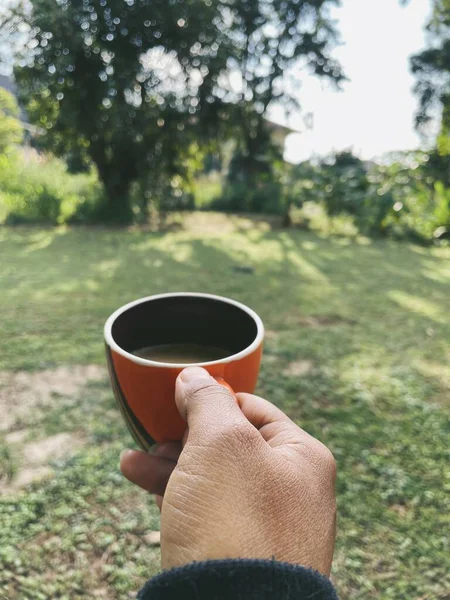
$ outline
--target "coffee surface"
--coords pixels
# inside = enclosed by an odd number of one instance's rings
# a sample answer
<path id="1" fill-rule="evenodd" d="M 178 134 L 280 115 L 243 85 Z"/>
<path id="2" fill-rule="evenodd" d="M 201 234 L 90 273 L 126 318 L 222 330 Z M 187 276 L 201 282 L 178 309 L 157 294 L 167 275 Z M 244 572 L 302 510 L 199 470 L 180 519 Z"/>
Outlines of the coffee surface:
<path id="1" fill-rule="evenodd" d="M 222 359 L 228 356 L 230 353 L 222 348 L 190 343 L 177 343 L 172 344 L 167 344 L 143 347 L 132 352 L 133 354 L 141 358 L 158 362 L 177 364 L 175 363 L 188 364 L 203 363 Z"/>

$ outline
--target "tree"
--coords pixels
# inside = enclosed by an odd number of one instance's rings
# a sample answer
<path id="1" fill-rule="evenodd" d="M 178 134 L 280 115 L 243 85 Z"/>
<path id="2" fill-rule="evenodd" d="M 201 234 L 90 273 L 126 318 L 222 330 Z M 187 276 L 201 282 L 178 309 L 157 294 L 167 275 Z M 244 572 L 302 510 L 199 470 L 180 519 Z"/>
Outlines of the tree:
<path id="1" fill-rule="evenodd" d="M 411 58 L 411 69 L 417 80 L 415 90 L 419 97 L 420 105 L 416 118 L 416 124 L 419 129 L 426 130 L 426 125 L 440 112 L 441 116 L 440 125 L 440 130 L 437 141 L 437 149 L 442 156 L 450 154 L 450 0 L 434 0 L 432 16 L 427 26 L 430 37 L 428 48 Z"/>
<path id="2" fill-rule="evenodd" d="M 0 4 L 0 73 L 9 73 L 12 68 L 13 60 L 15 53 L 23 46 L 25 32 L 27 28 L 23 20 L 25 0 L 3 0 Z"/>
<path id="3" fill-rule="evenodd" d="M 302 77 L 302 70 L 339 82 L 344 78 L 339 64 L 330 57 L 329 51 L 337 35 L 327 11 L 331 4 L 339 4 L 338 0 L 229 0 L 223 4 L 224 18 L 228 24 L 227 35 L 229 42 L 233 45 L 234 53 L 229 59 L 227 73 L 219 80 L 220 88 L 218 92 L 220 98 L 233 106 L 232 116 L 239 142 L 238 150 L 247 174 L 267 170 L 267 165 L 257 159 L 269 151 L 276 153 L 276 148 L 271 147 L 271 138 L 264 116 L 274 104 L 282 105 L 287 112 L 299 108 L 299 87 Z"/>
<path id="4" fill-rule="evenodd" d="M 13 95 L 6 90 L 0 87 L 0 154 L 4 153 L 10 146 L 21 142 L 23 135 L 23 131 L 22 126 L 19 120 L 19 108 Z"/>
<path id="5" fill-rule="evenodd" d="M 58 154 L 69 158 L 71 167 L 81 168 L 89 160 L 94 162 L 106 190 L 109 216 L 116 221 L 129 221 L 132 217 L 130 190 L 133 181 L 170 179 L 182 174 L 186 148 L 215 136 L 223 139 L 233 136 L 239 141 L 243 165 L 249 173 L 258 172 L 258 156 L 270 146 L 270 137 L 262 116 L 275 101 L 289 109 L 296 105 L 298 75 L 290 69 L 300 63 L 314 73 L 339 81 L 342 77 L 339 67 L 327 54 L 335 33 L 325 9 L 337 0 L 57 0 L 30 0 L 31 10 L 23 14 L 29 27 L 29 40 L 22 60 L 15 70 L 21 98 L 32 121 L 48 132 L 39 141 Z"/>
<path id="6" fill-rule="evenodd" d="M 215 4 L 207 0 L 151 0 L 31 0 L 31 10 L 25 17 L 31 29 L 26 51 L 15 73 L 22 100 L 32 121 L 47 131 L 41 142 L 58 154 L 72 157 L 72 162 L 81 166 L 87 158 L 94 162 L 106 192 L 108 215 L 111 220 L 126 222 L 132 218 L 130 188 L 133 181 L 147 177 L 149 170 L 155 169 L 169 178 L 180 170 L 180 156 L 195 138 L 206 133 L 214 118 L 216 104 L 212 90 L 227 59 L 221 48 L 227 44 L 222 33 L 222 17 Z"/>

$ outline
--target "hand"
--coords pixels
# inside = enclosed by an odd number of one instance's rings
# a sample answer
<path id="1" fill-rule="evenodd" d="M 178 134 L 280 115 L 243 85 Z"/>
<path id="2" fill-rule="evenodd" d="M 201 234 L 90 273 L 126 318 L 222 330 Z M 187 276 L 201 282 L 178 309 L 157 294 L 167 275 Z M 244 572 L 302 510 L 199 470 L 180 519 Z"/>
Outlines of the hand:
<path id="1" fill-rule="evenodd" d="M 230 558 L 254 558 L 273 559 L 309 566 L 329 576 L 333 556 L 335 536 L 335 463 L 332 454 L 325 446 L 294 424 L 284 413 L 267 401 L 249 394 L 237 394 L 237 401 L 229 391 L 217 383 L 203 368 L 191 367 L 181 372 L 176 385 L 176 402 L 181 415 L 186 420 L 188 428 L 182 444 L 171 443 L 158 445 L 152 454 L 130 450 L 122 455 L 121 470 L 129 480 L 156 495 L 161 511 L 161 547 L 162 567 L 166 569 L 197 561 Z"/>

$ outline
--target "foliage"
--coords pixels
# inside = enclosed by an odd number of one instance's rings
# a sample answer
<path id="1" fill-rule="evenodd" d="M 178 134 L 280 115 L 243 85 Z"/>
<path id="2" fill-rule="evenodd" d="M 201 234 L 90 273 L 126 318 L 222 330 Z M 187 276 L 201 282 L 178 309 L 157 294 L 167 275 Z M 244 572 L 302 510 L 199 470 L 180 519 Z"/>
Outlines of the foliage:
<path id="1" fill-rule="evenodd" d="M 369 235 L 392 235 L 398 237 L 409 237 L 420 241 L 431 240 L 442 237 L 450 228 L 450 207 L 448 200 L 450 189 L 436 179 L 433 166 L 429 168 L 428 163 L 435 158 L 422 152 L 397 154 L 391 157 L 385 164 L 365 163 L 347 151 L 327 158 L 317 163 L 307 162 L 292 167 L 286 166 L 282 179 L 284 186 L 288 209 L 295 207 L 301 208 L 305 202 L 314 202 L 325 207 L 327 214 L 331 217 L 338 215 L 349 215 L 360 232 Z"/>
<path id="2" fill-rule="evenodd" d="M 231 25 L 227 33 L 236 50 L 228 62 L 228 70 L 223 79 L 220 95 L 226 103 L 233 103 L 232 122 L 235 126 L 241 154 L 249 161 L 253 160 L 257 164 L 259 156 L 270 149 L 270 132 L 263 116 L 272 104 L 282 105 L 288 112 L 298 106 L 299 77 L 291 71 L 291 67 L 304 67 L 313 74 L 340 82 L 343 78 L 339 64 L 329 56 L 330 48 L 336 40 L 336 32 L 328 13 L 329 5 L 339 3 L 332 0 L 309 1 L 275 0 L 268 2 L 258 0 L 234 0 L 228 10 Z M 252 170 L 247 164 L 247 169 Z"/>
<path id="3" fill-rule="evenodd" d="M 281 214 L 283 209 L 281 198 L 282 191 L 280 184 L 269 175 L 260 175 L 254 186 L 250 186 L 249 182 L 245 182 L 227 183 L 224 187 L 222 194 L 218 197 L 213 199 L 209 207 L 212 210 L 216 210 L 225 212 L 271 214 Z"/>
<path id="4" fill-rule="evenodd" d="M 276 166 L 281 159 L 279 151 L 271 145 L 265 154 L 254 157 L 250 157 L 238 147 L 231 158 L 221 195 L 212 200 L 210 209 L 228 212 L 241 212 L 275 214 L 279 214 L 283 212 L 282 199 L 282 189 L 276 173 Z"/>
<path id="5" fill-rule="evenodd" d="M 32 0 L 32 9 L 27 19 L 31 26 L 29 43 L 21 66 L 16 68 L 15 74 L 31 120 L 48 131 L 41 142 L 58 154 L 69 154 L 72 163 L 82 165 L 88 156 L 95 164 L 109 200 L 109 213 L 112 220 L 127 221 L 133 216 L 129 196 L 131 182 L 145 179 L 150 172 L 150 178 L 169 177 L 180 174 L 180 156 L 195 138 L 200 139 L 214 120 L 217 105 L 211 93 L 226 59 L 223 49 L 222 18 L 215 3 L 194 0 L 189 2 L 159 0 L 150 4 L 144 0 L 125 3 L 120 0 L 99 3 L 93 0 L 83 2 L 66 0 L 56 4 L 47 0 Z"/>
<path id="6" fill-rule="evenodd" d="M 298 222 L 327 233 L 340 232 L 352 235 L 357 231 L 369 235 L 404 237 L 423 242 L 448 238 L 450 229 L 450 188 L 436 180 L 430 161 L 434 161 L 435 154 L 413 153 L 396 154 L 383 164 L 365 163 L 347 153 L 327 158 L 318 163 L 306 162 L 293 166 L 279 161 L 265 174 L 261 174 L 253 188 L 239 170 L 222 183 L 219 174 L 198 177 L 203 163 L 204 152 L 200 146 L 192 144 L 180 156 L 179 168 L 185 175 L 150 177 L 136 183 L 131 195 L 131 203 L 136 221 L 147 222 L 149 204 L 163 212 L 196 208 L 228 212 L 284 215 L 284 224 L 289 225 L 292 217 Z M 108 209 L 94 171 L 76 175 L 69 174 L 63 161 L 26 150 L 22 155 L 14 154 L 0 157 L 0 221 L 11 223 L 83 223 L 102 222 Z M 327 213 L 328 221 L 321 213 L 322 208 Z"/>
<path id="7" fill-rule="evenodd" d="M 362 208 L 367 200 L 367 196 L 369 185 L 367 177 L 367 168 L 363 161 L 348 151 L 345 151 L 321 162 L 320 167 L 322 178 L 322 185 L 324 188 L 324 198 L 327 211 L 331 216 L 344 212 L 351 215 L 359 215 L 363 209 Z"/>
<path id="8" fill-rule="evenodd" d="M 19 108 L 13 95 L 2 87 L 0 87 L 0 155 L 13 146 L 21 142 L 23 135 L 22 127 L 19 118 Z"/>
<path id="9" fill-rule="evenodd" d="M 338 463 L 338 539 L 333 574 L 340 596 L 349 600 L 397 600 L 401 598 L 444 598 L 449 588 L 449 436 L 450 332 L 448 301 L 450 290 L 450 248 L 423 247 L 385 240 L 326 238 L 305 231 L 274 231 L 263 221 L 198 212 L 180 231 L 166 233 L 80 228 L 3 228 L 0 232 L 2 311 L 0 338 L 8 340 L 0 357 L 1 369 L 47 369 L 61 365 L 104 363 L 101 339 L 104 320 L 118 305 L 137 297 L 169 290 L 200 290 L 226 295 L 251 305 L 264 318 L 267 334 L 258 392 L 280 406 L 301 426 L 330 446 Z M 23 442 L 8 442 L 9 452 L 0 451 L 7 477 L 14 477 L 8 456 L 14 453 L 16 474 L 21 467 L 22 445 L 62 432 L 74 433 L 84 444 L 65 459 L 51 462 L 53 473 L 47 480 L 20 492 L 13 490 L 0 499 L 0 594 L 9 600 L 30 600 L 54 598 L 121 600 L 137 590 L 159 567 L 159 553 L 145 542 L 145 534 L 159 526 L 155 504 L 120 476 L 117 466 L 119 450 L 131 444 L 106 381 L 84 387 L 76 397 L 63 394 L 45 407 L 30 407 L 13 431 L 27 436 Z M 252 265 L 254 274 L 236 272 L 236 265 Z"/>
<path id="10" fill-rule="evenodd" d="M 416 119 L 418 127 L 424 129 L 429 122 L 441 111 L 440 130 L 437 140 L 437 148 L 439 153 L 444 156 L 450 156 L 450 0 L 434 0 L 432 4 L 433 8 L 431 17 L 427 27 L 430 38 L 428 48 L 411 58 L 411 68 L 418 81 L 415 88 L 420 100 L 420 107 Z M 450 178 L 450 165 L 447 157 L 446 177 L 448 182 Z"/>
<path id="11" fill-rule="evenodd" d="M 219 173 L 212 173 L 209 175 L 197 175 L 194 180 L 194 195 L 195 205 L 197 209 L 209 209 L 214 201 L 222 195 L 222 181 Z"/>
<path id="12" fill-rule="evenodd" d="M 29 41 L 21 63 L 14 71 L 30 119 L 48 133 L 38 140 L 44 147 L 67 157 L 71 169 L 85 169 L 89 158 L 95 163 L 109 201 L 108 209 L 112 220 L 127 221 L 132 218 L 130 191 L 132 182 L 150 179 L 149 192 L 160 186 L 160 179 L 185 176 L 182 165 L 184 149 L 212 138 L 238 137 L 242 142 L 248 161 L 254 161 L 255 152 L 267 147 L 269 138 L 262 115 L 272 102 L 293 105 L 294 89 L 290 84 L 282 87 L 283 75 L 293 82 L 288 69 L 301 58 L 311 72 L 339 81 L 342 77 L 339 66 L 327 55 L 335 34 L 326 8 L 336 0 L 236 0 L 223 2 L 167 0 L 126 2 L 122 0 L 96 1 L 64 0 L 55 4 L 48 0 L 31 0 L 31 10 L 24 16 L 29 26 Z"/>
<path id="13" fill-rule="evenodd" d="M 169 173 L 162 165 L 154 164 L 152 169 L 139 181 L 143 200 L 142 206 L 142 215 L 146 221 L 146 209 L 150 205 L 158 211 L 163 211 L 194 209 L 195 205 L 194 194 L 195 182 L 195 175 L 202 167 L 207 145 L 200 145 L 196 140 L 185 147 L 178 149 L 176 159 L 174 159 L 174 167 Z"/>
<path id="14" fill-rule="evenodd" d="M 300 107 L 298 100 L 300 84 L 299 71 L 303 68 L 316 76 L 329 78 L 337 84 L 344 79 L 340 66 L 330 55 L 330 50 L 338 37 L 328 13 L 329 5 L 339 3 L 334 0 L 309 1 L 275 0 L 268 2 L 257 0 L 235 0 L 230 11 L 230 30 L 228 34 L 235 51 L 228 61 L 228 69 L 221 79 L 221 88 L 218 92 L 219 96 L 228 107 L 230 131 L 237 143 L 237 150 L 231 165 L 228 186 L 219 204 L 225 206 L 229 198 L 228 211 L 234 206 L 241 211 L 245 206 L 245 196 L 249 197 L 247 204 L 253 205 L 270 206 L 270 212 L 281 212 L 282 206 L 276 207 L 274 198 L 269 202 L 251 199 L 254 195 L 261 196 L 255 190 L 260 184 L 261 176 L 267 180 L 273 178 L 272 166 L 281 156 L 281 149 L 273 144 L 270 126 L 265 117 L 268 111 L 274 104 L 285 109 L 286 114 Z M 272 181 L 269 186 L 276 187 L 276 182 Z"/>
<path id="15" fill-rule="evenodd" d="M 412 153 L 399 157 L 399 160 L 387 165 L 382 165 L 372 170 L 370 177 L 373 191 L 372 196 L 376 202 L 376 196 L 385 201 L 389 206 L 382 223 L 385 232 L 400 237 L 412 237 L 418 240 L 432 240 L 439 237 L 450 228 L 450 206 L 446 200 L 450 195 L 450 189 L 446 189 L 441 183 L 435 183 L 428 167 L 429 157 L 423 153 Z"/>
<path id="16" fill-rule="evenodd" d="M 307 161 L 296 166 L 288 167 L 283 176 L 283 181 L 286 195 L 288 199 L 287 209 L 302 207 L 305 202 L 314 202 L 323 206 L 330 217 L 344 214 L 352 217 L 361 232 L 367 234 L 377 234 L 383 231 L 383 224 L 387 213 L 392 207 L 392 198 L 375 195 L 370 185 L 367 165 L 348 150 L 338 154 L 330 156 L 316 163 Z"/>
<path id="17" fill-rule="evenodd" d="M 3 0 L 0 4 L 0 72 L 6 73 L 10 71 L 16 53 L 20 50 L 23 45 L 26 27 L 23 22 L 23 14 L 26 9 L 26 0 Z"/>
<path id="18" fill-rule="evenodd" d="M 64 162 L 49 156 L 36 156 L 32 152 L 0 157 L 0 203 L 4 208 L 6 222 L 10 224 L 27 223 L 44 223 L 59 224 L 69 222 L 91 222 L 97 220 L 102 206 L 102 193 L 96 177 L 94 173 L 75 175 L 68 174 Z"/>

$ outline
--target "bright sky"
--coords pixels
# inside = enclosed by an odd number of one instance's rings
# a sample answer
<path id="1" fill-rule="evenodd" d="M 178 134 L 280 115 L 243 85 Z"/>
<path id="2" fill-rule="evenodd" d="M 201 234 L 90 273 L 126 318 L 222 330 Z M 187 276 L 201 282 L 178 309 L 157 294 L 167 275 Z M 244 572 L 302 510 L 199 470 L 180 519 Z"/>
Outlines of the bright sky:
<path id="1" fill-rule="evenodd" d="M 310 77 L 303 85 L 301 96 L 303 109 L 313 113 L 313 129 L 300 135 L 289 135 L 286 145 L 286 158 L 295 162 L 334 151 L 350 148 L 363 158 L 372 158 L 388 151 L 410 149 L 419 146 L 419 138 L 414 129 L 414 116 L 417 100 L 411 91 L 415 81 L 410 73 L 408 57 L 422 49 L 425 43 L 424 25 L 430 10 L 430 0 L 410 0 L 408 6 L 402 8 L 398 0 L 342 0 L 342 6 L 332 11 L 337 21 L 343 44 L 332 53 L 341 63 L 350 82 L 344 83 L 342 92 L 335 91 L 327 84 Z M 293 116 L 290 125 L 295 128 L 304 129 L 301 118 Z M 272 116 L 278 122 L 284 122 L 281 113 L 275 109 Z"/>

